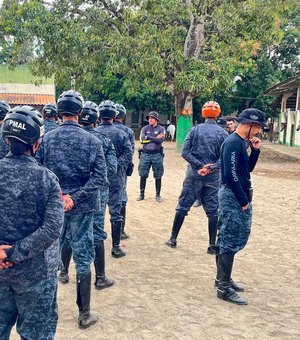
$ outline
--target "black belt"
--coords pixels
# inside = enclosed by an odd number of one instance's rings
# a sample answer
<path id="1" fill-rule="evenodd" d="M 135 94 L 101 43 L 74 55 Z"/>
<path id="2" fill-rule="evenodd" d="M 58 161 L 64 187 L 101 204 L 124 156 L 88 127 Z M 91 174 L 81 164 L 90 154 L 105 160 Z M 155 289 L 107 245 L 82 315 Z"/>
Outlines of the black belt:
<path id="1" fill-rule="evenodd" d="M 157 154 L 162 152 L 159 150 L 146 150 L 142 149 L 141 152 L 148 154 Z"/>

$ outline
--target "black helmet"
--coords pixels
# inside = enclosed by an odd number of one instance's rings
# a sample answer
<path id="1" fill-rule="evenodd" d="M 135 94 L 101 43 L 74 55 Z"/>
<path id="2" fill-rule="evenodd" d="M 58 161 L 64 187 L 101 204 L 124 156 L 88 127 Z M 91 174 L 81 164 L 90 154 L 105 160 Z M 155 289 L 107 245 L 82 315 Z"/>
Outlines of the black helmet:
<path id="1" fill-rule="evenodd" d="M 121 104 L 116 103 L 115 105 L 118 112 L 117 113 L 116 118 L 125 118 L 126 114 L 126 108 Z"/>
<path id="2" fill-rule="evenodd" d="M 57 103 L 58 113 L 61 114 L 68 113 L 66 114 L 72 115 L 74 116 L 79 115 L 82 110 L 84 102 L 82 95 L 78 92 L 71 90 L 62 93 L 59 97 Z"/>
<path id="3" fill-rule="evenodd" d="M 14 138 L 24 143 L 29 145 L 33 145 L 36 141 L 44 135 L 44 121 L 41 113 L 36 109 L 30 106 L 18 106 L 10 111 L 6 116 L 3 123 L 2 132 L 2 138 Z"/>
<path id="4" fill-rule="evenodd" d="M 226 128 L 227 126 L 227 120 L 223 118 L 218 118 L 216 122 L 217 124 L 218 125 L 223 128 Z"/>
<path id="5" fill-rule="evenodd" d="M 118 111 L 117 110 L 114 102 L 109 100 L 104 100 L 106 101 L 101 102 L 99 106 L 99 112 L 100 118 L 114 118 L 116 115 Z"/>
<path id="6" fill-rule="evenodd" d="M 6 115 L 10 110 L 11 109 L 9 104 L 5 101 L 1 100 L 0 103 L 0 120 L 3 120 Z"/>
<path id="7" fill-rule="evenodd" d="M 86 101 L 83 107 L 82 113 L 81 114 L 79 123 L 82 124 L 87 125 L 94 124 L 97 122 L 99 115 L 99 111 L 98 113 L 99 108 L 98 107 L 94 102 L 90 101 Z"/>
<path id="8" fill-rule="evenodd" d="M 159 114 L 157 112 L 153 111 L 149 112 L 149 113 L 146 117 L 147 120 L 151 117 L 155 118 L 158 122 L 159 120 Z"/>
<path id="9" fill-rule="evenodd" d="M 52 104 L 47 104 L 43 107 L 42 111 L 43 115 L 44 118 L 49 117 L 57 117 L 58 111 L 57 113 L 57 108 L 56 104 L 54 104 L 50 103 Z"/>

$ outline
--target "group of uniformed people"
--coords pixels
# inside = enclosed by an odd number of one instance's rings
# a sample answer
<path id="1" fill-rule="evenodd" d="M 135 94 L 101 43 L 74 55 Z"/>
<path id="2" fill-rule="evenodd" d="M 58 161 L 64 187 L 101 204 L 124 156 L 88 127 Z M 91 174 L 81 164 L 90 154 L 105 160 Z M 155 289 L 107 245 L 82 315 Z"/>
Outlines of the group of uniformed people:
<path id="1" fill-rule="evenodd" d="M 56 301 L 57 273 L 61 257 L 63 265 L 59 278 L 63 284 L 69 282 L 68 268 L 72 254 L 75 263 L 79 328 L 86 328 L 96 323 L 99 317 L 90 311 L 91 272 L 90 265 L 94 261 L 95 271 L 95 289 L 103 289 L 113 285 L 114 281 L 106 277 L 104 242 L 107 237 L 104 227 L 105 206 L 108 205 L 110 215 L 112 244 L 111 255 L 117 259 L 126 255 L 120 244 L 120 239 L 128 238 L 125 227 L 127 195 L 126 190 L 126 178 L 133 172 L 134 132 L 123 124 L 126 113 L 125 106 L 105 100 L 98 106 L 90 101 L 84 101 L 80 93 L 71 90 L 61 93 L 56 104 L 49 104 L 44 107 L 43 114 L 29 106 L 20 106 L 11 110 L 6 102 L 0 102 L 0 118 L 3 141 L 0 137 L 0 171 L 2 175 L 0 186 L 1 221 L 0 226 L 0 300 L 5 302 L 0 304 L 0 339 L 8 339 L 13 326 L 17 321 L 17 330 L 21 337 L 28 339 L 53 339 L 57 323 L 57 305 Z M 215 284 L 218 289 L 217 297 L 238 304 L 248 303 L 235 292 L 245 290 L 230 279 L 234 255 L 246 245 L 250 232 L 252 211 L 251 198 L 252 191 L 249 172 L 253 170 L 259 155 L 260 140 L 256 137 L 264 123 L 264 113 L 255 109 L 244 110 L 236 120 L 241 124 L 231 136 L 215 123 L 222 110 L 217 102 L 208 102 L 201 108 L 205 122 L 191 129 L 184 142 L 182 156 L 189 164 L 177 206 L 170 239 L 165 243 L 174 249 L 177 245 L 177 238 L 185 217 L 196 200 L 200 201 L 208 218 L 209 245 L 207 252 L 216 255 L 217 273 Z M 159 123 L 159 114 L 152 110 L 147 116 L 148 124 L 142 130 L 140 136 L 141 143 L 139 168 L 140 190 L 138 201 L 145 199 L 146 181 L 152 166 L 155 181 L 156 201 L 161 202 L 161 180 L 164 170 L 162 144 L 165 138 L 166 131 Z M 246 148 L 246 138 L 252 151 L 249 158 Z M 57 125 L 57 117 L 62 121 Z"/>

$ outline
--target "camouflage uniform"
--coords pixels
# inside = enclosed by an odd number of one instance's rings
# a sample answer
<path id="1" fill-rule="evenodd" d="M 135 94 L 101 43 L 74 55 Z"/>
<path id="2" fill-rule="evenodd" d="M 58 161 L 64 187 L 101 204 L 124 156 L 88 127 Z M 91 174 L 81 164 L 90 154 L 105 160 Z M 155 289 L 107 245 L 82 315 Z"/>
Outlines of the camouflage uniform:
<path id="1" fill-rule="evenodd" d="M 132 147 L 132 151 L 134 154 L 135 144 L 135 139 L 134 132 L 129 128 L 122 123 L 118 121 L 115 121 L 114 124 L 116 127 L 124 131 L 127 135 L 129 139 L 130 143 Z M 122 199 L 122 206 L 126 206 L 128 199 L 126 188 L 127 184 L 127 176 L 125 176 L 125 180 L 124 187 L 125 188 L 123 192 Z"/>
<path id="2" fill-rule="evenodd" d="M 55 129 L 58 127 L 58 124 L 53 120 L 49 118 L 44 118 L 45 133 L 46 133 Z"/>
<path id="3" fill-rule="evenodd" d="M 200 199 L 207 217 L 214 217 L 218 215 L 218 190 L 220 186 L 220 176 L 219 165 L 220 149 L 222 144 L 228 135 L 222 128 L 218 126 L 214 120 L 209 119 L 204 123 L 198 125 L 191 129 L 186 138 L 182 150 L 182 157 L 189 163 L 186 177 L 183 186 L 176 210 L 182 214 L 187 215 L 194 202 L 198 199 Z M 206 164 L 216 164 L 212 173 L 205 176 L 201 176 L 196 172 Z"/>
<path id="4" fill-rule="evenodd" d="M 59 238 L 63 222 L 63 203 L 57 178 L 52 172 L 38 165 L 34 158 L 23 155 L 18 157 L 10 153 L 0 161 L 0 170 L 2 177 L 0 184 L 0 206 L 1 210 L 0 245 L 6 244 L 13 245 L 12 249 L 7 250 L 8 256 L 7 260 L 13 262 L 13 266 L 0 271 L 0 339 L 9 339 L 11 329 L 17 320 L 17 330 L 23 339 L 54 339 L 57 322 L 57 305 L 56 301 L 57 273 L 59 262 Z"/>
<path id="5" fill-rule="evenodd" d="M 109 138 L 103 134 L 95 131 L 95 129 L 87 126 L 83 127 L 83 129 L 89 132 L 99 139 L 101 143 L 104 152 L 107 170 L 108 180 L 113 176 L 115 176 L 117 172 L 117 161 L 116 154 L 114 146 Z M 104 229 L 105 223 L 105 207 L 108 199 L 109 193 L 109 184 L 105 189 L 101 191 L 100 196 L 101 194 L 100 201 L 100 207 L 98 211 L 94 215 L 94 223 L 93 227 L 94 235 L 94 242 L 103 241 L 107 239 L 107 234 Z"/>
<path id="6" fill-rule="evenodd" d="M 117 175 L 109 177 L 109 198 L 108 203 L 111 222 L 122 222 L 123 218 L 120 212 L 121 210 L 122 195 L 124 187 L 124 181 L 126 169 L 128 165 L 132 160 L 133 153 L 132 148 L 130 144 L 129 139 L 125 132 L 117 128 L 112 124 L 108 122 L 103 122 L 94 130 L 97 132 L 106 135 L 112 142 L 115 148 L 118 164 Z"/>
<path id="7" fill-rule="evenodd" d="M 254 168 L 258 159 L 260 152 L 259 150 L 252 150 L 250 156 L 248 156 L 245 143 L 237 134 L 233 133 L 228 138 L 222 147 L 221 170 L 222 168 L 222 181 L 223 185 L 219 192 L 220 211 L 218 244 L 219 248 L 219 254 L 234 254 L 244 248 L 247 243 L 250 234 L 252 219 L 252 204 L 248 194 L 251 186 L 250 177 L 250 173 Z M 250 208 L 243 212 L 241 207 L 247 205 L 248 203 Z"/>
<path id="8" fill-rule="evenodd" d="M 96 138 L 82 129 L 78 123 L 67 121 L 58 126 L 55 130 L 49 132 L 45 135 L 37 156 L 40 163 L 45 165 L 57 175 L 59 179 L 63 194 L 70 194 L 74 202 L 74 206 L 72 210 L 65 213 L 65 218 L 61 242 L 63 244 L 66 232 L 70 229 L 72 238 L 71 245 L 77 273 L 79 279 L 90 272 L 90 265 L 94 258 L 93 235 L 93 221 L 94 213 L 99 209 L 100 199 L 100 190 L 106 189 L 107 183 L 107 172 L 103 150 L 100 141 Z"/>

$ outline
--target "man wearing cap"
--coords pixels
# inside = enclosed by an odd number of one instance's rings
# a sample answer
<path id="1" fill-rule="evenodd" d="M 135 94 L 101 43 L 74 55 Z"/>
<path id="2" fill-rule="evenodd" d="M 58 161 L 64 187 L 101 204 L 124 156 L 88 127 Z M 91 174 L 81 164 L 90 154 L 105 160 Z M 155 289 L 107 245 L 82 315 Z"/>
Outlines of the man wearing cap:
<path id="1" fill-rule="evenodd" d="M 230 117 L 226 117 L 226 121 L 227 129 L 228 133 L 231 134 L 235 131 L 236 127 L 236 123 L 234 119 L 235 118 L 228 116 Z"/>
<path id="2" fill-rule="evenodd" d="M 148 121 L 148 125 L 144 126 L 141 131 L 140 136 L 140 141 L 143 147 L 139 150 L 140 154 L 140 160 L 138 169 L 140 178 L 140 194 L 137 199 L 139 201 L 144 200 L 145 190 L 147 178 L 152 165 L 153 175 L 155 179 L 156 195 L 156 201 L 161 202 L 162 200 L 160 195 L 161 189 L 161 179 L 163 175 L 164 171 L 163 162 L 163 154 L 162 143 L 164 142 L 166 133 L 165 128 L 158 124 L 159 120 L 159 116 L 157 112 L 152 111 L 145 117 Z"/>
<path id="3" fill-rule="evenodd" d="M 250 172 L 254 169 L 260 153 L 261 140 L 256 137 L 265 125 L 265 114 L 257 109 L 251 108 L 243 111 L 236 120 L 240 123 L 235 131 L 226 139 L 221 148 L 221 175 L 222 185 L 219 191 L 219 227 L 217 263 L 217 274 L 216 283 L 218 288 L 217 293 L 218 298 L 237 304 L 247 304 L 246 300 L 237 295 L 236 291 L 243 291 L 244 289 L 236 285 L 231 279 L 231 275 L 235 254 L 244 248 L 247 243 L 250 233 L 252 218 L 252 191 L 250 179 Z M 251 152 L 249 157 L 246 148 L 245 141 L 246 137 L 250 143 Z"/>

